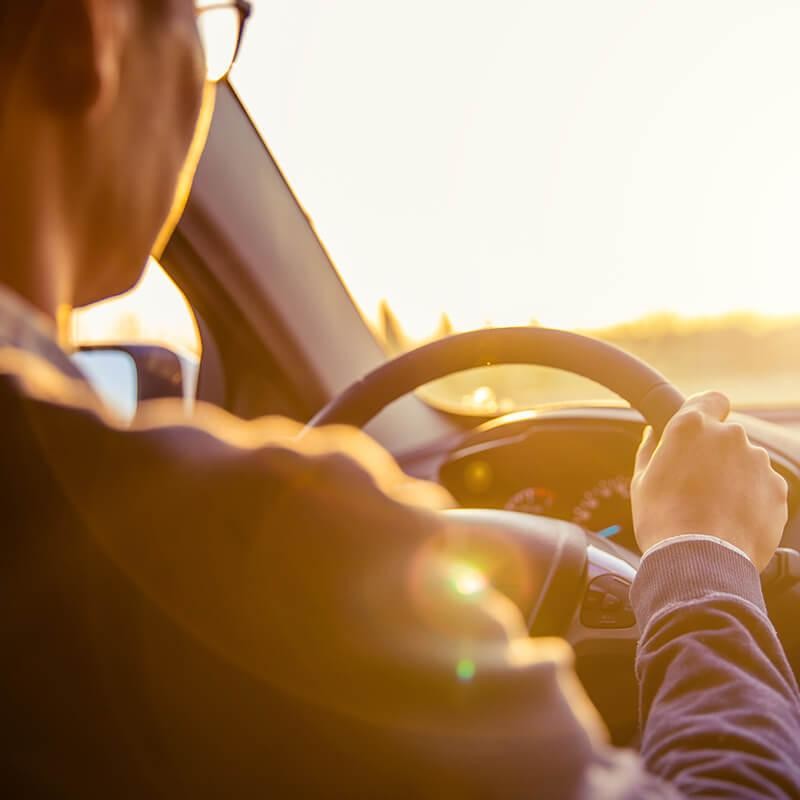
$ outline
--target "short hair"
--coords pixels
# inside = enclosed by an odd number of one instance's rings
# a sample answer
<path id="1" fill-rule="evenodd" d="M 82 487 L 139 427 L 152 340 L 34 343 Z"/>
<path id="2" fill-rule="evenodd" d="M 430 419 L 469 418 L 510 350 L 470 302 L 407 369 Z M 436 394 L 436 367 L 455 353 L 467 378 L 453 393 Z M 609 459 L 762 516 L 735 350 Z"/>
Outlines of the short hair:
<path id="1" fill-rule="evenodd" d="M 0 102 L 2 101 L 9 84 L 30 43 L 42 13 L 51 2 L 62 2 L 66 0 L 0 0 Z M 171 0 L 132 0 L 139 5 L 144 22 L 151 22 L 161 17 Z"/>
<path id="2" fill-rule="evenodd" d="M 22 54 L 47 0 L 0 0 L 0 64 L 3 70 L 0 79 L 4 79 L 6 75 L 5 71 L 16 63 Z"/>

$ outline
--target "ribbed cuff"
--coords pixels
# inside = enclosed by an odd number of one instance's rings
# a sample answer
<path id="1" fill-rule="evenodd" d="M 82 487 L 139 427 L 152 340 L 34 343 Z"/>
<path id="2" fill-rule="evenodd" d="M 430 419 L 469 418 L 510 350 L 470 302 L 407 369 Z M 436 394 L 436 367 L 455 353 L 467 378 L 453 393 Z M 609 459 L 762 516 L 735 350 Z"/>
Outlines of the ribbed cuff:
<path id="1" fill-rule="evenodd" d="M 731 595 L 750 602 L 766 613 L 759 575 L 755 566 L 744 556 L 711 540 L 684 540 L 678 539 L 648 553 L 643 559 L 632 586 L 630 596 L 639 627 L 642 631 L 653 616 L 669 606 L 699 599 L 715 594 Z"/>

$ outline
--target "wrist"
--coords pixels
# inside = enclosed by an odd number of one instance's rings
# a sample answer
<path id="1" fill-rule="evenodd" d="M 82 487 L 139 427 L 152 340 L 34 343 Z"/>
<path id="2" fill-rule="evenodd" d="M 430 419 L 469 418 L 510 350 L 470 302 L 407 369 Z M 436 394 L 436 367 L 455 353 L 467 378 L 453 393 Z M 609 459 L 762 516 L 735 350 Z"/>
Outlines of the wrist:
<path id="1" fill-rule="evenodd" d="M 752 561 L 729 543 L 709 536 L 695 534 L 684 537 L 673 537 L 657 547 L 651 548 L 643 557 L 631 590 L 631 601 L 642 632 L 650 620 L 666 609 L 694 601 L 710 599 L 715 596 L 729 596 L 748 601 L 765 613 L 765 608 L 758 571 Z"/>
<path id="2" fill-rule="evenodd" d="M 713 520 L 684 517 L 680 518 L 676 515 L 662 515 L 658 520 L 649 515 L 646 521 L 635 521 L 634 525 L 637 544 L 643 554 L 649 552 L 665 543 L 685 537 L 701 536 L 707 537 L 724 546 L 729 547 L 752 562 L 760 570 L 758 554 L 754 548 L 757 544 L 752 532 L 759 528 L 756 522 L 748 529 L 735 519 L 730 518 Z"/>
<path id="3" fill-rule="evenodd" d="M 691 532 L 672 535 L 662 539 L 644 550 L 642 554 L 642 558 L 652 554 L 669 545 L 684 542 L 695 542 L 702 541 L 711 542 L 727 549 L 746 559 L 751 563 L 755 565 L 754 558 L 743 549 L 729 541 L 710 534 L 699 532 Z"/>

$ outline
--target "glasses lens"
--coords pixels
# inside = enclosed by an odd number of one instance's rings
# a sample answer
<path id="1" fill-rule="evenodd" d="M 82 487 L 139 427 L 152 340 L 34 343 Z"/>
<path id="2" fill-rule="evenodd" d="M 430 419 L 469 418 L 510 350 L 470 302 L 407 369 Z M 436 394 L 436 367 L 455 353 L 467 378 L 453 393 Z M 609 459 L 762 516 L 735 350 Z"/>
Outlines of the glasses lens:
<path id="1" fill-rule="evenodd" d="M 227 7 L 210 8 L 202 11 L 197 18 L 198 28 L 205 55 L 208 80 L 215 82 L 223 79 L 232 66 L 238 41 L 240 24 L 240 16 L 238 10 L 233 6 Z"/>

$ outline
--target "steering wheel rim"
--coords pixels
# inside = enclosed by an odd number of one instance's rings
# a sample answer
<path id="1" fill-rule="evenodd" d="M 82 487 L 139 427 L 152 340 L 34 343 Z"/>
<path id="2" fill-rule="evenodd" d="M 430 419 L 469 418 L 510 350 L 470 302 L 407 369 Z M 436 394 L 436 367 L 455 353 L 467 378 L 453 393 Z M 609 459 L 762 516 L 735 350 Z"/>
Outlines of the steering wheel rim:
<path id="1" fill-rule="evenodd" d="M 662 375 L 643 361 L 613 345 L 578 334 L 554 329 L 526 327 L 511 327 L 480 330 L 454 335 L 423 346 L 388 361 L 353 384 L 327 404 L 309 423 L 310 428 L 340 423 L 362 428 L 386 406 L 408 393 L 434 380 L 472 368 L 504 364 L 531 365 L 555 368 L 585 377 L 611 390 L 640 412 L 658 434 L 684 402 L 682 393 Z"/>

